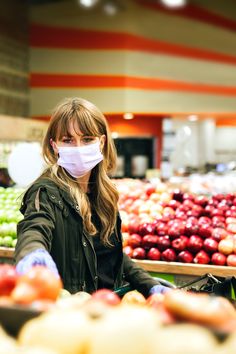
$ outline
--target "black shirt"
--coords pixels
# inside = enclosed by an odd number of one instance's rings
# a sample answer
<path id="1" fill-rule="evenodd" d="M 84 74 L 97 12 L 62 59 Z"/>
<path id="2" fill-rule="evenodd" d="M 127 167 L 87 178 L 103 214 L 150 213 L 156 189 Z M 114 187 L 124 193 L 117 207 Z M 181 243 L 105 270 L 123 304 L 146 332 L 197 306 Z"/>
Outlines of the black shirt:
<path id="1" fill-rule="evenodd" d="M 97 235 L 92 237 L 97 260 L 98 287 L 98 289 L 105 288 L 112 289 L 114 288 L 114 284 L 117 274 L 121 256 L 120 247 L 120 242 L 114 233 L 111 235 L 110 242 L 113 246 L 108 246 L 103 244 L 100 239 L 100 222 L 97 215 L 93 212 L 92 220 L 98 231 Z"/>

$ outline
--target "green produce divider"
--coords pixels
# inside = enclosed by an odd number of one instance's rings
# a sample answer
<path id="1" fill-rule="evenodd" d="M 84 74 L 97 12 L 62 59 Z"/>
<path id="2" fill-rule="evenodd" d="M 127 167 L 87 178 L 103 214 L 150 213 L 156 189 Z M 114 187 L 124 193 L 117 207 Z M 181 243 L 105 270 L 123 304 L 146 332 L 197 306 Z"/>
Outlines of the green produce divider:
<path id="1" fill-rule="evenodd" d="M 165 280 L 170 282 L 171 283 L 175 284 L 175 276 L 171 274 L 159 273 L 153 272 L 149 272 L 149 274 L 153 277 L 159 277 Z"/>

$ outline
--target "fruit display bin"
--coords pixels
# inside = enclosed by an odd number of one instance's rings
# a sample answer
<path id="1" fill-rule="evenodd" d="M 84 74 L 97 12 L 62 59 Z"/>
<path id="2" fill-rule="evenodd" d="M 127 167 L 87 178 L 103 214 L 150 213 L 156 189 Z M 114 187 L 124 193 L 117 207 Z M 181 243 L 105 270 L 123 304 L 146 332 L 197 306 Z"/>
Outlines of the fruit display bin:
<path id="1" fill-rule="evenodd" d="M 5 247 L 0 247 L 0 263 L 13 263 L 14 249 L 15 248 Z"/>

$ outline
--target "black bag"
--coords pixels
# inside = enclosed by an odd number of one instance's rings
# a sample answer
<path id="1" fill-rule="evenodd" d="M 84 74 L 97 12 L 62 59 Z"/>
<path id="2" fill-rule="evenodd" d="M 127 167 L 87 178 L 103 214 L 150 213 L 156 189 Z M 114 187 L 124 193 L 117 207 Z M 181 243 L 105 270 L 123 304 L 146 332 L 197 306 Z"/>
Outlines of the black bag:
<path id="1" fill-rule="evenodd" d="M 236 278 L 234 277 L 216 277 L 209 273 L 206 274 L 191 281 L 177 288 L 182 289 L 189 291 L 201 293 L 207 293 L 211 295 L 223 296 L 234 302 L 235 302 L 236 292 Z"/>

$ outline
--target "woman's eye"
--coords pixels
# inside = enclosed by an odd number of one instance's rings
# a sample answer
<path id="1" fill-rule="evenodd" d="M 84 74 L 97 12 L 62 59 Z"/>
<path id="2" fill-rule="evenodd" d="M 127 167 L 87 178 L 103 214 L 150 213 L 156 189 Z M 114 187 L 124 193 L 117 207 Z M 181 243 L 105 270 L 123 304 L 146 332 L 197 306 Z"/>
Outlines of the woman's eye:
<path id="1" fill-rule="evenodd" d="M 82 142 L 86 144 L 90 143 L 94 141 L 94 137 L 83 137 L 82 140 Z"/>
<path id="2" fill-rule="evenodd" d="M 72 139 L 70 138 L 64 138 L 62 141 L 63 143 L 68 144 L 72 142 Z"/>

